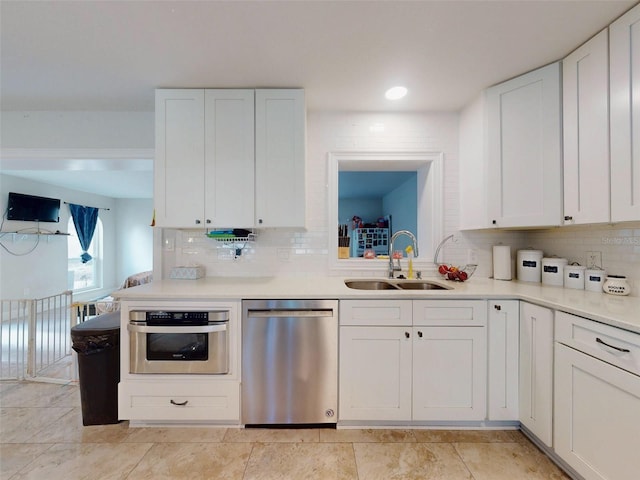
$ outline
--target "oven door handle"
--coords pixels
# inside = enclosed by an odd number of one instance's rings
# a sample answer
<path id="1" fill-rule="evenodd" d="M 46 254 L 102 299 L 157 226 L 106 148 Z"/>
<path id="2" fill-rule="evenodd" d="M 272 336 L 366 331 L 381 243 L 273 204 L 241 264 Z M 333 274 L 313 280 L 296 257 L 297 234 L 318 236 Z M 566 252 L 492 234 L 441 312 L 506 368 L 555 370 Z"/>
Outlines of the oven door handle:
<path id="1" fill-rule="evenodd" d="M 228 330 L 228 323 L 222 323 L 222 324 L 199 326 L 156 326 L 136 325 L 128 324 L 127 327 L 128 331 L 138 333 L 155 333 L 166 334 L 183 333 L 187 334 L 190 333 L 201 333 L 224 332 Z"/>

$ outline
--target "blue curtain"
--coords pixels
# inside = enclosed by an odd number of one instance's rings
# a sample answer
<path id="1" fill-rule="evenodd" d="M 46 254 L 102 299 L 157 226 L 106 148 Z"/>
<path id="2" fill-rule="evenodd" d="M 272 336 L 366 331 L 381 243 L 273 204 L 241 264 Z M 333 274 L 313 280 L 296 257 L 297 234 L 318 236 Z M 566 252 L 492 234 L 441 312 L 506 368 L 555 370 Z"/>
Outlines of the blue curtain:
<path id="1" fill-rule="evenodd" d="M 86 263 L 92 259 L 91 255 L 87 253 L 93 237 L 97 222 L 99 209 L 97 208 L 84 206 L 73 204 L 69 204 L 70 211 L 74 222 L 74 224 L 83 252 L 81 256 L 82 263 Z"/>

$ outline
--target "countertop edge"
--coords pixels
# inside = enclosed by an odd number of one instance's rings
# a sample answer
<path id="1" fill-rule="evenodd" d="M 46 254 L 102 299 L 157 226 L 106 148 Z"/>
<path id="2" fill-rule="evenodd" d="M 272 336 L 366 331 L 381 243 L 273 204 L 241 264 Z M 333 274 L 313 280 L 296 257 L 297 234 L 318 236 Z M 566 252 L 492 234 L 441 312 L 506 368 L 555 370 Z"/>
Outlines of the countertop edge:
<path id="1" fill-rule="evenodd" d="M 502 281 L 482 278 L 472 279 L 464 283 L 444 281 L 438 278 L 428 279 L 447 286 L 451 290 L 412 290 L 374 291 L 349 289 L 344 283 L 345 277 L 207 277 L 199 280 L 164 280 L 117 291 L 112 294 L 114 298 L 124 301 L 196 301 L 238 301 L 246 299 L 327 299 L 348 300 L 377 299 L 381 300 L 404 299 L 410 300 L 431 299 L 435 300 L 446 299 L 520 300 L 583 317 L 640 334 L 640 297 L 607 295 L 603 293 L 554 287 L 535 283 L 512 281 Z"/>

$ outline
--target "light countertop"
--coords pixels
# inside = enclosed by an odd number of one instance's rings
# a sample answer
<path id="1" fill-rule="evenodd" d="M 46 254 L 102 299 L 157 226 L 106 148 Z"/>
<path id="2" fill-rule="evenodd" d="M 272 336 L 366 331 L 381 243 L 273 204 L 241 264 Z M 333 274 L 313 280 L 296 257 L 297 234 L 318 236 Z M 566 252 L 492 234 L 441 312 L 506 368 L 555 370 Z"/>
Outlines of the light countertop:
<path id="1" fill-rule="evenodd" d="M 463 283 L 447 281 L 436 278 L 425 278 L 453 288 L 448 290 L 357 290 L 346 287 L 344 276 L 318 277 L 208 277 L 196 280 L 164 280 L 117 291 L 112 295 L 122 300 L 160 300 L 165 301 L 188 300 L 295 299 L 476 299 L 499 300 L 513 299 L 526 301 L 558 310 L 582 316 L 611 325 L 640 333 L 640 297 L 607 295 L 603 293 L 547 286 L 541 284 L 513 281 L 503 281 L 474 277 Z M 364 278 L 353 278 L 360 281 Z"/>

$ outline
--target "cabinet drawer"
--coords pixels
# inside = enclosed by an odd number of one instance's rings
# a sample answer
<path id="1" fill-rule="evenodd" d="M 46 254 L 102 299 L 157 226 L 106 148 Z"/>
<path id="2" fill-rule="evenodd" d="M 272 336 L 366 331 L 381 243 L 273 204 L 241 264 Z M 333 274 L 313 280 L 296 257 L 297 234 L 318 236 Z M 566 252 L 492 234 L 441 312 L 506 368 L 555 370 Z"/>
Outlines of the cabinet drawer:
<path id="1" fill-rule="evenodd" d="M 340 301 L 340 325 L 367 326 L 410 326 L 412 321 L 412 300 L 350 300 L 348 301 Z"/>
<path id="2" fill-rule="evenodd" d="M 119 419 L 149 421 L 232 421 L 239 422 L 239 382 L 197 382 L 120 382 L 119 387 Z"/>
<path id="3" fill-rule="evenodd" d="M 413 325 L 438 326 L 486 326 L 487 322 L 487 306 L 486 301 L 480 300 L 417 300 L 413 302 Z"/>
<path id="4" fill-rule="evenodd" d="M 559 342 L 593 356 L 611 364 L 617 366 L 637 375 L 640 375 L 640 335 L 628 331 L 562 312 L 556 312 L 555 339 Z"/>

